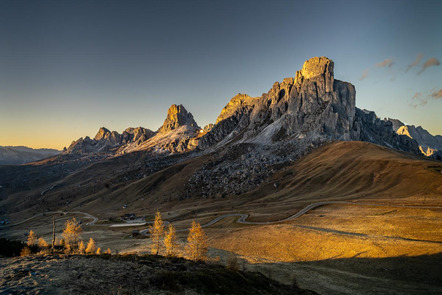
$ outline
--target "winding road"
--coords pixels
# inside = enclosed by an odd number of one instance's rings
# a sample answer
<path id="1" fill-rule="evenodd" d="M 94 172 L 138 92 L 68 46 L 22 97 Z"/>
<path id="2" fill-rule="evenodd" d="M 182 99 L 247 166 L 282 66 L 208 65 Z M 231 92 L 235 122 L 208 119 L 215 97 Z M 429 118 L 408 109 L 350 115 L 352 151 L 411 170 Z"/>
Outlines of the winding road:
<path id="1" fill-rule="evenodd" d="M 426 207 L 422 206 L 393 205 L 378 204 L 368 203 L 358 203 L 346 201 L 324 201 L 310 204 L 305 207 L 296 213 L 286 218 L 274 221 L 261 222 L 253 221 L 245 221 L 250 216 L 249 214 L 235 213 L 231 213 L 222 215 L 215 218 L 207 223 L 201 225 L 202 229 L 211 226 L 225 218 L 234 217 L 238 217 L 236 223 L 251 225 L 267 225 L 280 223 L 288 221 L 293 220 L 300 217 L 310 211 L 318 207 L 326 205 L 337 204 L 348 204 L 353 205 L 372 206 L 385 207 L 408 208 L 431 209 L 442 209 L 442 207 L 436 206 L 430 206 Z M 140 234 L 147 234 L 149 229 L 140 230 Z M 177 229 L 176 232 L 184 232 L 190 229 Z"/>
<path id="2" fill-rule="evenodd" d="M 98 218 L 88 213 L 79 211 L 49 211 L 43 213 L 37 214 L 31 217 L 16 223 L 0 226 L 0 228 L 5 227 L 9 227 L 19 225 L 27 222 L 37 217 L 53 214 L 65 214 L 63 215 L 70 214 L 78 214 L 83 215 L 87 218 L 93 219 L 92 220 L 92 221 L 85 224 L 88 225 L 94 225 L 98 220 Z"/>
<path id="3" fill-rule="evenodd" d="M 236 221 L 237 223 L 251 225 L 267 225 L 280 223 L 296 219 L 310 211 L 318 207 L 327 205 L 338 204 L 384 207 L 403 208 L 434 209 L 442 209 L 442 207 L 436 206 L 422 206 L 400 205 L 393 205 L 370 203 L 359 203 L 347 201 L 324 201 L 310 204 L 305 207 L 296 213 L 286 218 L 274 221 L 267 221 L 263 222 L 255 221 L 249 221 L 245 220 L 251 215 L 240 213 L 232 213 L 221 215 L 206 223 L 201 225 L 202 229 L 211 226 L 225 218 L 238 217 Z M 38 214 L 19 222 L 12 224 L 0 226 L 0 228 L 19 225 L 27 222 L 37 217 L 46 215 L 47 214 L 81 214 L 93 221 L 86 223 L 86 225 L 94 225 L 98 220 L 98 218 L 88 213 L 79 211 L 51 211 Z M 144 224 L 114 224 L 109 227 L 122 227 L 139 226 Z M 140 234 L 147 235 L 149 230 L 149 229 L 140 230 Z M 177 229 L 176 232 L 184 232 L 190 230 L 186 228 L 187 229 Z M 169 224 L 169 221 L 164 221 L 165 225 Z M 153 222 L 145 222 L 149 224 Z"/>

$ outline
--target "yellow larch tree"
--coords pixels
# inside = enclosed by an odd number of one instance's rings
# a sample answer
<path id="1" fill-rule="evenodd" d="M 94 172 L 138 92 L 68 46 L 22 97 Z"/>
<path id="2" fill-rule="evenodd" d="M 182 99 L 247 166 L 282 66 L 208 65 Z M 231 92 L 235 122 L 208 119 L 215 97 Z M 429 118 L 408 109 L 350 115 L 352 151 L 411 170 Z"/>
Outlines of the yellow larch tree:
<path id="1" fill-rule="evenodd" d="M 187 253 L 189 258 L 195 261 L 205 260 L 208 249 L 207 246 L 207 237 L 202 229 L 200 224 L 194 221 L 193 220 L 191 229 L 189 230 L 188 239 L 187 237 L 188 243 L 186 247 Z"/>
<path id="2" fill-rule="evenodd" d="M 94 240 L 92 239 L 94 238 L 90 238 L 90 239 L 87 245 L 86 250 L 85 249 L 86 254 L 92 254 L 96 252 L 96 245 Z"/>
<path id="3" fill-rule="evenodd" d="M 30 246 L 32 246 L 36 244 L 37 240 L 37 238 L 35 234 L 31 229 L 28 235 L 27 245 Z"/>
<path id="4" fill-rule="evenodd" d="M 162 240 L 162 238 L 164 234 L 164 224 L 162 220 L 161 215 L 159 211 L 157 211 L 155 217 L 154 223 L 153 226 L 149 226 L 149 230 L 151 241 L 151 253 L 155 255 L 158 255 L 160 251 Z"/>
<path id="5" fill-rule="evenodd" d="M 105 251 L 105 254 L 109 254 L 110 256 L 111 252 L 110 248 L 106 248 L 108 249 Z"/>
<path id="6" fill-rule="evenodd" d="M 80 254 L 84 254 L 85 252 L 85 245 L 83 241 L 80 241 L 78 250 Z"/>
<path id="7" fill-rule="evenodd" d="M 38 247 L 41 249 L 49 248 L 48 247 L 49 245 L 48 244 L 43 237 L 40 237 L 38 240 Z"/>
<path id="8" fill-rule="evenodd" d="M 101 255 L 101 248 L 99 247 L 96 252 L 97 255 Z"/>
<path id="9" fill-rule="evenodd" d="M 178 245 L 176 241 L 176 233 L 175 229 L 172 224 L 169 224 L 168 229 L 168 230 L 165 235 L 164 239 L 164 243 L 166 252 L 166 256 L 174 256 L 174 252 L 177 249 Z"/>
<path id="10" fill-rule="evenodd" d="M 74 216 L 71 220 L 66 221 L 65 225 L 65 229 L 63 231 L 62 235 L 64 239 L 64 243 L 66 248 L 70 251 L 74 251 L 77 249 L 78 245 L 78 240 L 80 235 L 82 231 L 82 229 L 80 225 L 75 218 Z"/>

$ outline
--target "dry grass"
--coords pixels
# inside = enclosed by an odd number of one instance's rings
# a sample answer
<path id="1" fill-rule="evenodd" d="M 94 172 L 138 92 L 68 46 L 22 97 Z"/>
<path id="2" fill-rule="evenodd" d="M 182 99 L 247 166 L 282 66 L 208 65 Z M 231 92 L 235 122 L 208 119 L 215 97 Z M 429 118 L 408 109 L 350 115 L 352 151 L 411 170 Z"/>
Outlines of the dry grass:
<path id="1" fill-rule="evenodd" d="M 360 257 L 379 258 L 377 257 L 411 256 L 440 253 L 442 249 L 441 211 L 436 211 L 417 209 L 407 209 L 385 208 L 334 205 L 330 208 L 324 207 L 295 221 L 277 225 L 255 226 L 249 226 L 231 230 L 227 236 L 223 230 L 213 230 L 211 246 L 233 252 L 243 256 L 252 262 L 275 261 L 281 262 L 312 261 L 328 259 Z"/>

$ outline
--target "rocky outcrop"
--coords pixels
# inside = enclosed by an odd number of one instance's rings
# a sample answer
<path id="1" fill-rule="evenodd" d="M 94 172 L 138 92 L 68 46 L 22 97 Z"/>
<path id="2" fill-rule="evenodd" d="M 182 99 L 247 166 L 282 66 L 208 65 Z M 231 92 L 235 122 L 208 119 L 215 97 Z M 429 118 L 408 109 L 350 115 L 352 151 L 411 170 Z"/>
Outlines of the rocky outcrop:
<path id="1" fill-rule="evenodd" d="M 301 137 L 321 138 L 325 140 L 335 139 L 340 140 L 349 140 L 356 136 L 351 135 L 355 114 L 355 90 L 353 85 L 334 79 L 334 62 L 326 57 L 315 57 L 305 62 L 302 70 L 298 71 L 294 78 L 286 78 L 280 83 L 276 81 L 271 89 L 260 97 L 252 98 L 247 95 L 239 94 L 232 98 L 220 114 L 212 130 L 201 138 L 199 142 L 199 147 L 205 149 L 218 143 L 228 141 L 249 142 L 267 144 L 286 138 Z"/>
<path id="2" fill-rule="evenodd" d="M 87 137 L 78 139 L 77 141 L 73 141 L 64 153 L 79 154 L 89 154 L 102 153 L 111 155 L 115 153 L 124 146 L 129 144 L 138 145 L 142 142 L 145 141 L 154 135 L 153 131 L 141 127 L 133 128 L 128 128 L 121 134 L 115 131 L 109 131 L 106 127 L 101 127 L 93 139 Z"/>
<path id="3" fill-rule="evenodd" d="M 117 153 L 125 153 L 144 150 L 147 151 L 152 151 L 158 154 L 181 153 L 193 150 L 197 147 L 198 143 L 197 135 L 202 130 L 195 121 L 192 114 L 186 110 L 184 106 L 173 104 L 168 110 L 166 119 L 155 135 L 144 141 L 139 144 L 129 144 L 121 148 Z"/>
<path id="4" fill-rule="evenodd" d="M 192 114 L 185 109 L 181 104 L 177 105 L 173 104 L 169 109 L 165 120 L 162 126 L 159 128 L 158 133 L 165 133 L 186 125 L 195 128 L 199 129 L 199 127 L 195 121 Z"/>
<path id="5" fill-rule="evenodd" d="M 121 138 L 121 143 L 124 144 L 128 144 L 132 143 L 139 144 L 147 140 L 153 136 L 156 133 L 148 129 L 142 127 L 138 127 L 136 128 L 128 128 L 122 133 Z"/>
<path id="6" fill-rule="evenodd" d="M 419 147 L 416 141 L 406 136 L 398 134 L 393 130 L 393 122 L 379 119 L 374 112 L 356 108 L 356 117 L 354 125 L 355 134 L 358 134 L 357 140 L 365 141 L 385 146 L 403 151 L 419 154 Z"/>
<path id="7" fill-rule="evenodd" d="M 406 125 L 400 121 L 395 119 L 389 119 L 387 120 L 393 123 L 392 129 L 398 134 L 406 136 L 409 138 L 413 139 L 418 143 L 420 152 L 427 156 L 431 156 L 442 150 L 442 136 L 440 135 L 433 136 L 426 130 L 420 126 L 416 127 L 413 125 Z"/>

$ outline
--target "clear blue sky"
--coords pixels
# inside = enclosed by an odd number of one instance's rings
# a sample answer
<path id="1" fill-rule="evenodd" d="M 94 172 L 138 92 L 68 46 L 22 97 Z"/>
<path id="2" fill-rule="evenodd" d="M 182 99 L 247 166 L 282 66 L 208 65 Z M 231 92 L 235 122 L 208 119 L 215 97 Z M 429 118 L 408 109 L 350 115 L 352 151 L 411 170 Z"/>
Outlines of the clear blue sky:
<path id="1" fill-rule="evenodd" d="M 434 134 L 442 134 L 442 98 L 436 94 L 442 87 L 442 66 L 435 61 L 442 61 L 442 1 L 182 1 L 92 1 L 42 1 L 0 0 L 0 145 L 25 145 L 33 147 L 51 147 L 60 149 L 79 137 L 94 136 L 100 126 L 121 132 L 128 127 L 142 126 L 154 130 L 160 127 L 171 103 L 183 104 L 201 126 L 214 121 L 225 104 L 238 92 L 256 96 L 268 91 L 274 82 L 294 75 L 308 58 L 315 56 L 327 56 L 335 61 L 335 78 L 353 83 L 357 89 L 356 105 L 376 112 L 379 117 L 394 117 L 410 124 L 422 126 Z M 412 64 L 421 53 L 422 59 L 407 71 L 407 66 Z"/>

